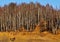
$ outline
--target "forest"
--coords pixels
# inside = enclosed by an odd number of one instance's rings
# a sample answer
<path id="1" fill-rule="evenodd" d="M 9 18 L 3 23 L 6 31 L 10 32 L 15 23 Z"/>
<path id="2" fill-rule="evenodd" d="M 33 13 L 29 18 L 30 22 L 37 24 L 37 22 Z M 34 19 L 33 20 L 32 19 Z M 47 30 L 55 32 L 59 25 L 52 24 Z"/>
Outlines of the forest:
<path id="1" fill-rule="evenodd" d="M 34 3 L 32 2 L 28 4 L 27 3 L 23 3 L 18 5 L 15 3 L 11 3 L 8 5 L 4 5 L 4 7 L 0 7 L 0 32 L 4 32 L 9 31 L 7 32 L 14 31 L 18 31 L 23 32 L 21 31 L 26 30 L 28 32 L 33 32 L 36 28 L 36 26 L 39 26 L 40 28 L 40 32 L 48 31 L 54 34 L 57 34 L 57 32 L 60 28 L 60 10 L 54 9 L 51 5 L 47 4 L 48 5 L 44 6 L 39 3 Z M 38 28 L 37 27 L 37 29 L 38 29 Z"/>

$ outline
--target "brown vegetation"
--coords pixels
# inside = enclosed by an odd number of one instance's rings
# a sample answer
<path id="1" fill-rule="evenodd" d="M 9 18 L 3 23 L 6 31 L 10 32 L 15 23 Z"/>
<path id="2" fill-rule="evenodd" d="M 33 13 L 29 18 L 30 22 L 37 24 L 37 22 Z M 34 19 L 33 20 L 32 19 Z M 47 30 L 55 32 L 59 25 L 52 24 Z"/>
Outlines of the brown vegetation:
<path id="1" fill-rule="evenodd" d="M 60 28 L 60 10 L 53 9 L 53 7 L 48 4 L 45 6 L 43 6 L 38 3 L 35 4 L 31 2 L 32 3 L 26 4 L 27 3 L 23 3 L 20 5 L 16 5 L 15 3 L 11 3 L 8 5 L 3 6 L 5 7 L 0 7 L 0 30 L 1 32 L 6 31 L 23 31 L 27 32 L 25 31 L 30 32 L 31 32 L 35 31 L 33 32 L 37 31 L 41 32 L 46 31 L 52 32 L 53 34 L 57 34 L 57 32 Z M 36 31 L 36 29 L 37 29 L 37 30 Z"/>

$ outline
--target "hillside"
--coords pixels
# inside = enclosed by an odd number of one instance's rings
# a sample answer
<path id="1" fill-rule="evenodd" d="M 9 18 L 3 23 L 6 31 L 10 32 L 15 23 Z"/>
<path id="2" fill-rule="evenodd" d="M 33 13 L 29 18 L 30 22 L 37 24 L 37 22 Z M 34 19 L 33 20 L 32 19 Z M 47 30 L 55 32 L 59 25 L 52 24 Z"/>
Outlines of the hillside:
<path id="1" fill-rule="evenodd" d="M 58 41 L 59 42 L 60 40 L 60 10 L 54 9 L 51 5 L 47 4 L 48 5 L 44 6 L 38 3 L 34 3 L 32 2 L 28 4 L 24 3 L 18 5 L 15 3 L 11 3 L 8 5 L 3 6 L 5 7 L 0 7 L 0 35 L 1 33 L 0 37 L 0 41 L 3 42 L 41 42 L 39 41 L 44 42 L 57 42 Z"/>

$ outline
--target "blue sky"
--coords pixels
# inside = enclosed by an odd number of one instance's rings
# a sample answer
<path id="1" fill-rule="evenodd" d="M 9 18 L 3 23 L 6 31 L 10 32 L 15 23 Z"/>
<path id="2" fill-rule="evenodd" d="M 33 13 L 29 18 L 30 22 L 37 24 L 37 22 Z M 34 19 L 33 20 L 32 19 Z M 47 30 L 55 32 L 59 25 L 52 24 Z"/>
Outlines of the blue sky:
<path id="1" fill-rule="evenodd" d="M 19 4 L 23 3 L 24 2 L 28 3 L 33 2 L 35 3 L 38 2 L 43 5 L 46 5 L 48 3 L 54 7 L 54 8 L 58 7 L 56 8 L 60 8 L 60 0 L 0 0 L 0 6 L 5 6 L 3 5 L 8 4 L 12 2 Z"/>

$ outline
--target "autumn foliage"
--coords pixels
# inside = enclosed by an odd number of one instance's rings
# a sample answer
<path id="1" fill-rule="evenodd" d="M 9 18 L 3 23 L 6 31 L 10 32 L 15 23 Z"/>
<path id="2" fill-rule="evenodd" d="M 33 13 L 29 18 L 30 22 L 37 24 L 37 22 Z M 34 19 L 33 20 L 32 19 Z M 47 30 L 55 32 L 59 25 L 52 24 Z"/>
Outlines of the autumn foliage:
<path id="1" fill-rule="evenodd" d="M 48 31 L 54 33 L 52 34 L 57 34 L 57 32 L 60 28 L 60 10 L 57 10 L 53 8 L 53 7 L 48 4 L 46 6 L 40 5 L 42 4 L 36 3 L 37 4 L 30 2 L 32 3 L 27 4 L 25 3 L 19 4 L 21 5 L 16 5 L 16 3 L 11 3 L 8 5 L 3 6 L 5 7 L 0 7 L 0 29 L 1 33 L 3 31 L 23 31 L 32 32 L 36 30 L 37 29 L 40 31 L 38 32 Z M 40 29 L 37 28 L 38 26 L 39 28 Z"/>

